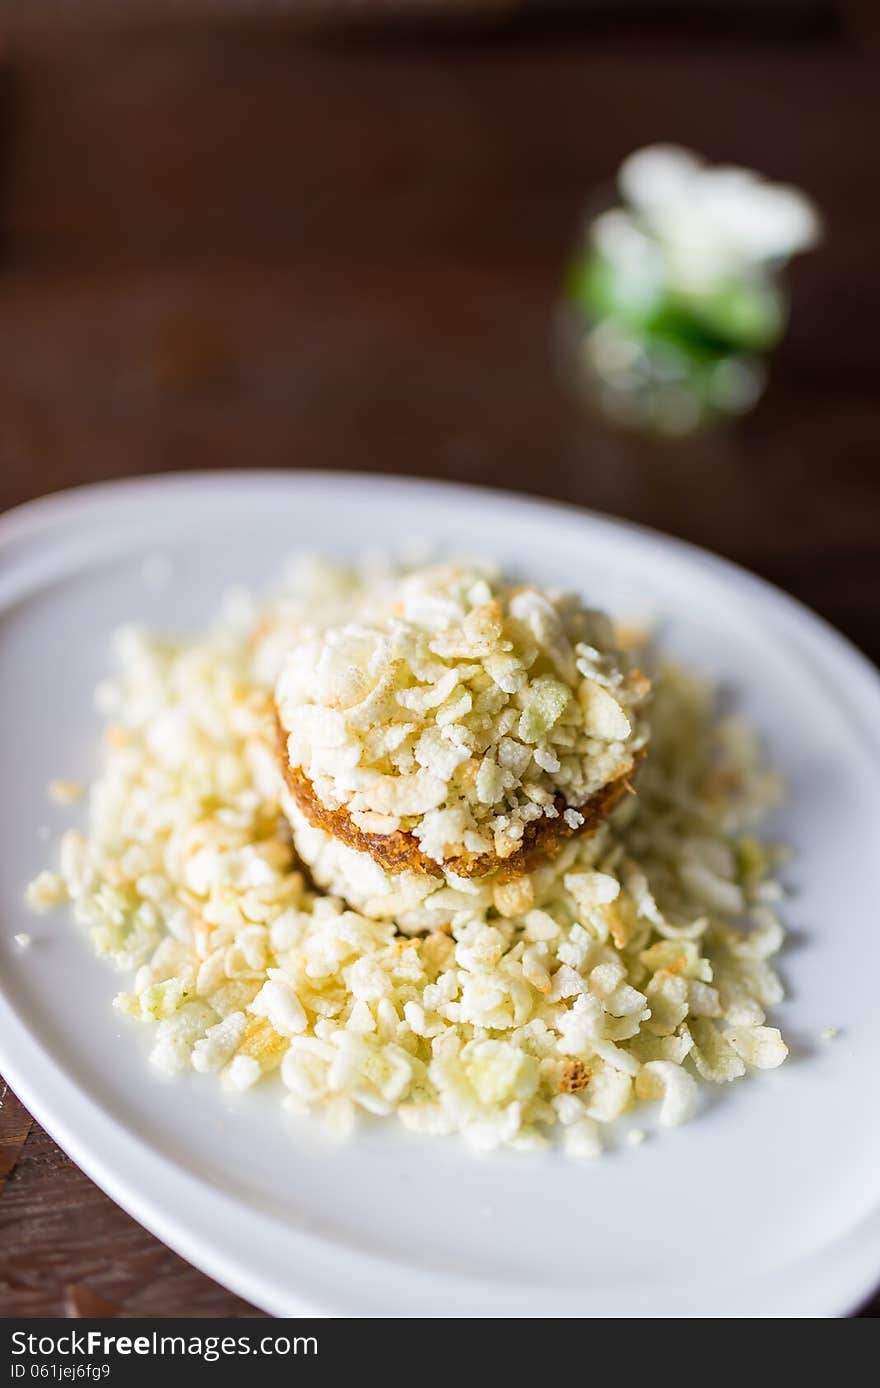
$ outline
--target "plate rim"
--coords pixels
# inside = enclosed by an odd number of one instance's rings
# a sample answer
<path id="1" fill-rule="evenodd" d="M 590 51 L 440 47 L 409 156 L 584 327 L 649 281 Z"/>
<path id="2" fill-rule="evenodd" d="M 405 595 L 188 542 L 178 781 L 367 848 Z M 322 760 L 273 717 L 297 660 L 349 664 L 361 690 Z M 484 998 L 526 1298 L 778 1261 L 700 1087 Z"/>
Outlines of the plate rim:
<path id="1" fill-rule="evenodd" d="M 116 501 L 122 494 L 196 491 L 221 486 L 319 488 L 329 485 L 413 494 L 443 493 L 446 497 L 541 511 L 638 536 L 689 563 L 709 568 L 721 579 L 775 607 L 793 636 L 802 636 L 813 655 L 842 661 L 863 698 L 875 701 L 880 712 L 880 672 L 858 647 L 802 602 L 734 562 L 651 527 L 576 505 L 490 487 L 380 473 L 309 469 L 216 469 L 142 475 L 63 489 L 21 504 L 0 515 L 0 555 L 17 539 L 27 539 L 74 519 L 78 510 Z M 123 1209 L 176 1252 L 243 1297 L 276 1315 L 353 1315 L 327 1301 L 301 1294 L 277 1296 L 275 1289 L 213 1242 L 208 1234 L 162 1210 L 162 1202 L 141 1193 L 133 1179 L 126 1180 L 103 1159 L 100 1138 L 123 1139 L 146 1166 L 172 1166 L 176 1183 L 191 1187 L 184 1205 L 199 1191 L 210 1202 L 240 1207 L 235 1199 L 214 1190 L 146 1144 L 109 1113 L 59 1065 L 13 1009 L 0 986 L 0 1071 L 28 1109 L 82 1170 Z M 750 1282 L 790 1280 L 783 1299 L 790 1302 L 799 1282 L 806 1305 L 826 1306 L 807 1315 L 844 1316 L 873 1292 L 880 1265 L 880 1208 L 874 1208 L 852 1229 L 793 1265 Z M 284 1232 L 312 1255 L 321 1241 L 287 1226 Z M 65 1114 L 72 1099 L 82 1108 L 84 1098 L 89 1123 L 71 1125 Z M 718 1312 L 705 1309 L 684 1313 L 708 1317 Z M 826 1283 L 836 1277 L 837 1295 L 833 1295 Z M 751 1309 L 746 1315 L 780 1315 Z M 670 1315 L 682 1314 L 667 1310 L 645 1314 Z M 781 1314 L 798 1316 L 804 1313 L 790 1310 Z M 880 737 L 877 733 L 875 750 L 880 754 Z M 96 1137 L 82 1137 L 83 1127 Z M 826 1285 L 815 1286 L 817 1275 Z"/>

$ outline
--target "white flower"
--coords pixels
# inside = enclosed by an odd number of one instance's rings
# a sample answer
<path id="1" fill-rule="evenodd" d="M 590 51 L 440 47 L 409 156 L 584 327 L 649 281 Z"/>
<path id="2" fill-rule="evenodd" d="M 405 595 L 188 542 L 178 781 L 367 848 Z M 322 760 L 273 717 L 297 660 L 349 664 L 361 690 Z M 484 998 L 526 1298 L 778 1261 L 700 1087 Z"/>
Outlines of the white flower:
<path id="1" fill-rule="evenodd" d="M 694 153 L 673 145 L 654 145 L 635 152 L 622 165 L 617 178 L 622 194 L 633 211 L 633 219 L 623 210 L 615 212 L 616 220 L 598 219 L 593 237 L 601 252 L 629 269 L 638 256 L 647 264 L 649 253 L 637 238 L 654 238 L 664 252 L 675 282 L 694 293 L 718 283 L 726 275 L 785 261 L 793 255 L 811 248 L 821 239 L 821 222 L 814 204 L 795 187 L 767 182 L 758 173 L 742 168 L 706 165 Z"/>

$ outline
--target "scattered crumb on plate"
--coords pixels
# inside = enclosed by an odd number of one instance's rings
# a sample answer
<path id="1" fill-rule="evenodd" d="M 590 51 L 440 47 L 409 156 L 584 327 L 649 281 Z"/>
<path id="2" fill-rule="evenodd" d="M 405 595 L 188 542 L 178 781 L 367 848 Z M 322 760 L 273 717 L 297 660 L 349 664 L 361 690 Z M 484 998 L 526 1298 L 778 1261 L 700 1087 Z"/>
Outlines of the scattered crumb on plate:
<path id="1" fill-rule="evenodd" d="M 68 889 L 66 881 L 59 873 L 44 869 L 28 885 L 25 896 L 27 904 L 36 911 L 46 911 L 65 902 L 68 898 Z"/>
<path id="2" fill-rule="evenodd" d="M 48 791 L 49 799 L 58 804 L 70 804 L 81 798 L 84 793 L 84 786 L 78 782 L 66 780 L 54 780 L 49 784 Z"/>

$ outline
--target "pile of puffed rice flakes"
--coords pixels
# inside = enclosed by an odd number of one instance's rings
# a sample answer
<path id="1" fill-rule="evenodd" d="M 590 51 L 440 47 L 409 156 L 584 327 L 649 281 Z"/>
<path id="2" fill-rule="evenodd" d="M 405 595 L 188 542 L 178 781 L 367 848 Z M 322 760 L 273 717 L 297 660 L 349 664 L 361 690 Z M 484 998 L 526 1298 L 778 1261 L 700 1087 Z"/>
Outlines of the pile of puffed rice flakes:
<path id="1" fill-rule="evenodd" d="M 782 893 L 771 874 L 780 854 L 751 835 L 750 827 L 779 797 L 777 778 L 763 766 L 754 737 L 740 722 L 718 718 L 711 684 L 672 664 L 652 670 L 651 751 L 639 775 L 638 790 L 591 839 L 570 842 L 554 862 L 532 873 L 520 914 L 461 910 L 442 928 L 417 938 L 351 911 L 341 899 L 314 893 L 297 865 L 279 797 L 272 729 L 272 688 L 282 655 L 305 620 L 335 621 L 374 573 L 300 561 L 276 598 L 262 605 L 234 594 L 214 628 L 196 639 L 170 641 L 127 627 L 116 638 L 117 675 L 98 687 L 98 707 L 107 718 L 104 767 L 90 790 L 87 833 L 71 829 L 62 838 L 59 871 L 43 872 L 27 889 L 30 905 L 43 910 L 69 900 L 97 949 L 135 977 L 114 1002 L 122 1014 L 154 1025 L 153 1061 L 168 1072 L 212 1072 L 240 1090 L 279 1070 L 287 1109 L 322 1113 L 335 1132 L 348 1132 L 359 1110 L 398 1117 L 412 1130 L 437 1135 L 459 1132 L 476 1149 L 542 1147 L 556 1131 L 566 1154 L 580 1158 L 599 1154 L 608 1125 L 640 1101 L 659 1100 L 659 1125 L 676 1125 L 693 1115 L 700 1094 L 696 1076 L 719 1084 L 782 1062 L 788 1052 L 778 1030 L 765 1024 L 765 1010 L 783 997 L 770 960 L 784 940 L 775 905 Z"/>

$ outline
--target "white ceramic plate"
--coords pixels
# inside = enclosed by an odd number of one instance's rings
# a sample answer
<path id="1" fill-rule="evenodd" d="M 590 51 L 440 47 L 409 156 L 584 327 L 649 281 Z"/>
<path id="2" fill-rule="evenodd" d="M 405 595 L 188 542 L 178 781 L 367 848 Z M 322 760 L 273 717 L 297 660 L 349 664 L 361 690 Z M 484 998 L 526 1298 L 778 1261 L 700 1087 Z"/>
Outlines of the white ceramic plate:
<path id="1" fill-rule="evenodd" d="M 0 520 L 0 820 L 0 1071 L 76 1162 L 128 1211 L 189 1260 L 257 1304 L 276 1314 L 558 1316 L 829 1316 L 848 1312 L 880 1278 L 880 1107 L 876 1102 L 880 961 L 880 686 L 872 668 L 830 628 L 769 586 L 694 549 L 616 521 L 495 493 L 355 476 L 275 473 L 186 476 L 110 485 L 49 498 Z M 581 1166 L 554 1154 L 474 1156 L 454 1140 L 419 1139 L 390 1122 L 367 1124 L 347 1146 L 329 1146 L 315 1122 L 282 1116 L 273 1084 L 231 1097 L 210 1076 L 165 1080 L 145 1064 L 146 1030 L 123 1022 L 109 1006 L 120 977 L 97 959 L 65 912 L 33 919 L 21 904 L 24 884 L 55 852 L 37 830 L 67 828 L 72 813 L 46 804 L 50 778 L 90 779 L 98 751 L 92 689 L 107 667 L 109 634 L 123 620 L 185 630 L 205 621 L 231 583 L 269 587 L 287 555 L 303 546 L 340 555 L 397 544 L 417 533 L 460 551 L 487 552 L 541 580 L 567 583 L 616 612 L 658 613 L 668 647 L 725 680 L 732 697 L 763 730 L 773 759 L 787 774 L 791 797 L 778 827 L 794 847 L 788 920 L 793 935 L 782 962 L 790 998 L 775 1014 L 794 1052 L 783 1068 L 706 1095 L 702 1113 L 688 1126 Z M 158 554 L 172 561 L 170 582 L 150 585 L 162 566 L 143 564 Z M 32 935 L 29 950 L 12 943 L 18 930 Z M 833 1043 L 819 1039 L 829 1025 L 841 1029 Z"/>

